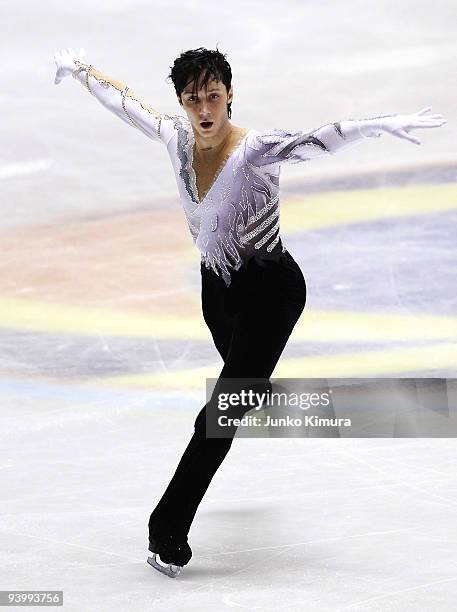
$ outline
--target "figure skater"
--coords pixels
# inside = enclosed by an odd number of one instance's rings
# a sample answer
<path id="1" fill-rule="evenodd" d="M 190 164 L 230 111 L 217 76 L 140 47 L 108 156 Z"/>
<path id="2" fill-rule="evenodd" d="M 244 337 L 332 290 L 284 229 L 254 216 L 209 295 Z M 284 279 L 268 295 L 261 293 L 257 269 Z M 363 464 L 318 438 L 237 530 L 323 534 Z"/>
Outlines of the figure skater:
<path id="1" fill-rule="evenodd" d="M 170 577 L 176 577 L 192 557 L 188 533 L 196 511 L 213 477 L 230 448 L 237 428 L 232 426 L 225 437 L 209 437 L 206 430 L 206 415 L 215 410 L 214 395 L 230 379 L 253 378 L 268 381 L 306 302 L 306 285 L 302 272 L 280 237 L 279 210 L 279 177 L 281 164 L 307 161 L 322 155 L 335 153 L 352 144 L 387 133 L 419 145 L 420 141 L 409 133 L 414 129 L 439 127 L 446 122 L 440 114 L 429 114 L 430 106 L 412 114 L 391 114 L 360 120 L 347 119 L 325 124 L 315 130 L 291 132 L 283 129 L 256 130 L 239 127 L 230 122 L 233 94 L 231 67 L 221 51 L 201 48 L 184 52 L 175 60 L 170 73 L 178 101 L 185 114 L 163 114 L 141 100 L 125 85 L 107 76 L 85 61 L 83 48 L 78 54 L 69 47 L 54 54 L 56 65 L 55 85 L 70 73 L 107 109 L 151 139 L 166 146 L 175 173 L 180 198 L 192 237 L 201 254 L 202 308 L 203 316 L 224 363 L 212 397 L 200 411 L 194 423 L 194 432 L 167 488 L 149 519 L 149 550 L 154 554 L 147 562 Z"/>

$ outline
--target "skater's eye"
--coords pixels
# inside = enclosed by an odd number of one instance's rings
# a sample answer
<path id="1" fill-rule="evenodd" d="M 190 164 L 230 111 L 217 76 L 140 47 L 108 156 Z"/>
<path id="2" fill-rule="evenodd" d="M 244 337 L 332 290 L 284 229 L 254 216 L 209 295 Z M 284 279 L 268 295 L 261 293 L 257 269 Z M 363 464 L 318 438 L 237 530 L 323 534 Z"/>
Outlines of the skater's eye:
<path id="1" fill-rule="evenodd" d="M 193 101 L 197 98 L 194 96 L 190 96 L 188 99 L 188 101 L 192 102 Z M 215 96 L 215 98 L 217 98 L 220 96 L 217 94 L 211 94 L 211 96 L 209 97 Z"/>

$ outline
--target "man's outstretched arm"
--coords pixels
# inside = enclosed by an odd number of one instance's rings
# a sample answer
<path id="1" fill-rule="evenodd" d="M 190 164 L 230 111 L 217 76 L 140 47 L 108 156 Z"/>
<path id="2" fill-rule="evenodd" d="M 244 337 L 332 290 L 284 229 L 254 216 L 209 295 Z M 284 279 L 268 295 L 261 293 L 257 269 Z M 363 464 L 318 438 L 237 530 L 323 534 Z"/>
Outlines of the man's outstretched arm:
<path id="1" fill-rule="evenodd" d="M 273 163 L 297 163 L 301 161 L 307 161 L 325 154 L 334 154 L 344 148 L 368 138 L 381 136 L 384 132 L 405 139 L 420 145 L 420 140 L 408 134 L 413 129 L 438 127 L 447 122 L 442 115 L 435 114 L 431 115 L 425 114 L 432 109 L 428 107 L 416 113 L 408 115 L 404 114 L 386 115 L 369 119 L 355 120 L 350 119 L 326 124 L 315 130 L 308 132 L 301 131 L 293 133 L 278 129 L 267 131 L 257 135 L 256 139 L 254 161 L 255 165 L 267 165 Z"/>
<path id="2" fill-rule="evenodd" d="M 162 141 L 160 131 L 163 115 L 137 98 L 128 86 L 105 75 L 83 60 L 84 51 L 81 49 L 79 56 L 70 48 L 57 51 L 54 56 L 57 68 L 54 83 L 58 84 L 66 76 L 70 74 L 77 80 L 105 107 L 127 123 L 143 132 L 147 136 L 153 140 Z"/>

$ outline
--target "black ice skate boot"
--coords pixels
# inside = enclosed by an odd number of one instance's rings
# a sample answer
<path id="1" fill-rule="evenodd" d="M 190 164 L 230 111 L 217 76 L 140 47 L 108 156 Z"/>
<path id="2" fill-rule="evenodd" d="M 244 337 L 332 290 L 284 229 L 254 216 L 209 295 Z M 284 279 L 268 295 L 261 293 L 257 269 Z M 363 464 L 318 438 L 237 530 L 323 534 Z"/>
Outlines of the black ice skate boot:
<path id="1" fill-rule="evenodd" d="M 187 541 L 187 536 L 182 534 L 180 536 L 176 535 L 165 534 L 159 530 L 149 530 L 149 551 L 153 553 L 153 557 L 148 557 L 147 562 L 153 567 L 162 573 L 173 578 L 178 576 L 182 569 L 190 560 L 192 556 L 192 551 Z"/>

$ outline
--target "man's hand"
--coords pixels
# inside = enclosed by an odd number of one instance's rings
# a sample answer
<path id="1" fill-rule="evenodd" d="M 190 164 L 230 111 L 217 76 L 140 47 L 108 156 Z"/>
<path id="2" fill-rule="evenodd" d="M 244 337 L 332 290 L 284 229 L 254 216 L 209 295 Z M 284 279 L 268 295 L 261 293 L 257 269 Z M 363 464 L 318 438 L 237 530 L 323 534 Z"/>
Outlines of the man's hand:
<path id="1" fill-rule="evenodd" d="M 78 55 L 72 48 L 65 48 L 55 52 L 54 59 L 57 66 L 54 84 L 59 84 L 61 80 L 72 73 L 77 67 L 74 60 L 79 60 L 80 62 L 85 63 L 84 57 L 85 53 L 84 48 L 81 48 Z"/>
<path id="2" fill-rule="evenodd" d="M 376 119 L 363 121 L 364 125 L 361 126 L 361 133 L 365 136 L 379 136 L 381 132 L 385 131 L 393 135 L 410 141 L 415 144 L 420 145 L 422 141 L 408 134 L 412 129 L 427 128 L 434 128 L 442 126 L 446 121 L 441 114 L 427 115 L 426 113 L 431 110 L 431 107 L 426 107 L 416 113 L 407 115 L 405 114 L 392 115 Z"/>

